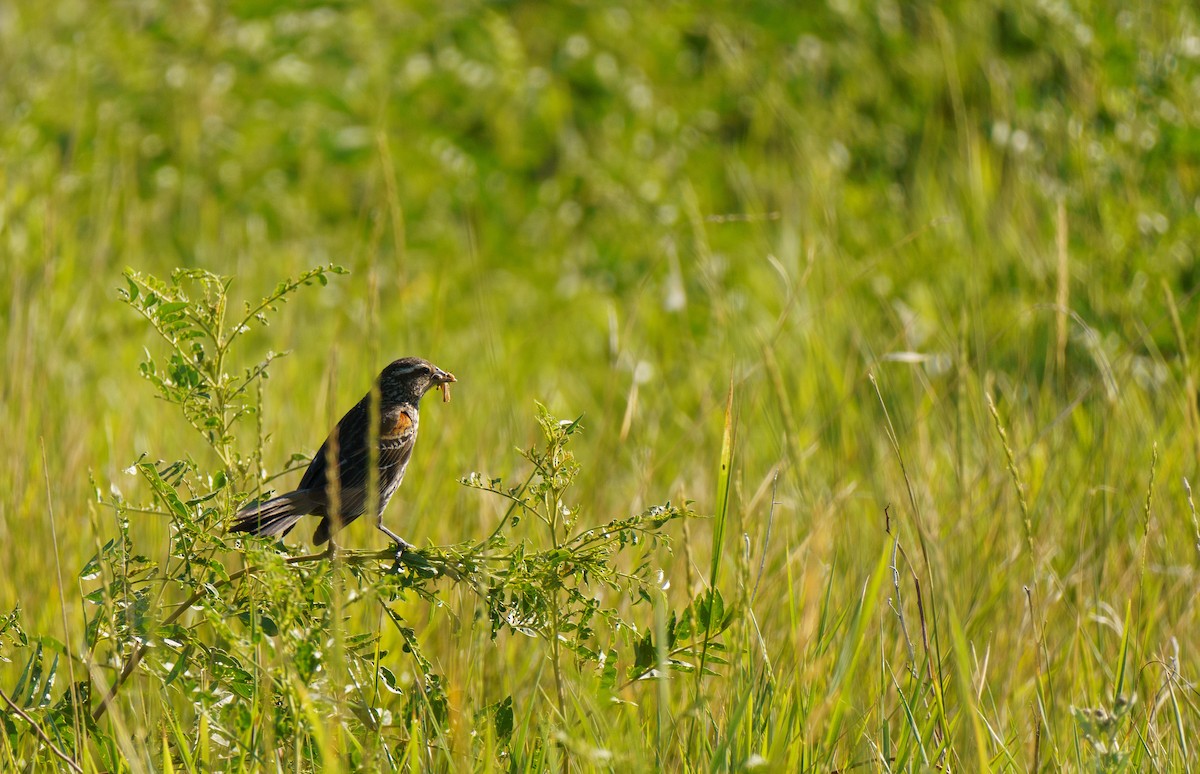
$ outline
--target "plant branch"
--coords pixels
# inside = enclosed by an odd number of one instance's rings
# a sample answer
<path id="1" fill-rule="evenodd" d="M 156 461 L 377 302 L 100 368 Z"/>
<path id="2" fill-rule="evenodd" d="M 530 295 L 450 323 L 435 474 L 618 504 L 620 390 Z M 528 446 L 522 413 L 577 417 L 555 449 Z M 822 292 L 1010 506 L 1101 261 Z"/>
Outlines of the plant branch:
<path id="1" fill-rule="evenodd" d="M 214 590 L 226 587 L 246 576 L 263 569 L 258 564 L 233 572 L 229 577 L 205 587 L 177 605 L 174 611 L 162 622 L 161 626 L 170 626 L 179 620 L 187 610 L 207 596 Z M 92 711 L 92 720 L 97 721 L 102 718 L 124 683 L 128 681 L 146 653 L 147 647 L 143 641 L 139 641 L 122 668 L 115 682 L 97 707 Z M 380 551 L 344 555 L 341 560 L 348 564 L 365 564 L 372 560 L 383 559 L 396 556 L 392 549 Z M 329 559 L 329 551 L 284 559 L 286 565 L 296 565 Z M 419 552 L 407 551 L 399 558 L 402 563 L 415 567 L 432 566 Z M 457 572 L 445 565 L 444 574 L 456 580 Z"/>
<path id="2" fill-rule="evenodd" d="M 54 743 L 37 722 L 6 694 L 0 689 L 0 696 L 13 712 L 27 722 L 37 735 L 48 748 L 74 771 L 83 774 L 83 770 L 79 765 Z"/>

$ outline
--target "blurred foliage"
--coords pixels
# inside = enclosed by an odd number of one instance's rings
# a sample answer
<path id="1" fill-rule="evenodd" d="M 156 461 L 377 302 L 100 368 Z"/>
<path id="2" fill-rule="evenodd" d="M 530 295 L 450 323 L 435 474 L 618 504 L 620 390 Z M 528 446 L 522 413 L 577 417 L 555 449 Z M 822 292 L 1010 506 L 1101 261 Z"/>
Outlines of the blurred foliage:
<path id="1" fill-rule="evenodd" d="M 29 2 L 0 4 L 0 338 L 0 419 L 7 432 L 0 467 L 0 610 L 23 609 L 23 632 L 82 631 L 71 584 L 46 570 L 81 566 L 120 529 L 112 510 L 96 506 L 90 479 L 132 501 L 150 499 L 151 482 L 121 473 L 130 460 L 187 459 L 192 471 L 224 466 L 134 375 L 155 335 L 112 303 L 127 265 L 163 277 L 179 266 L 235 276 L 247 292 L 331 262 L 352 272 L 263 330 L 253 326 L 226 371 L 243 375 L 263 352 L 292 352 L 273 364 L 256 430 L 232 439 L 228 457 L 276 472 L 304 457 L 390 358 L 425 354 L 459 375 L 455 404 L 425 420 L 414 466 L 389 513 L 420 544 L 456 545 L 492 532 L 505 507 L 455 484 L 473 469 L 511 482 L 512 448 L 534 447 L 533 400 L 560 416 L 585 417 L 575 486 L 581 506 L 601 519 L 641 513 L 666 497 L 712 513 L 729 374 L 736 380 L 740 438 L 723 559 L 726 598 L 758 600 L 735 609 L 728 673 L 698 696 L 656 680 L 654 696 L 609 705 L 606 693 L 567 684 L 584 721 L 564 733 L 545 718 L 545 661 L 502 633 L 491 650 L 470 620 L 488 613 L 470 595 L 403 613 L 446 681 L 449 717 L 490 739 L 510 729 L 528 769 L 557 765 L 560 751 L 593 763 L 835 769 L 862 763 L 958 768 L 1117 765 L 1170 769 L 1196 748 L 1195 668 L 1178 644 L 1196 640 L 1196 523 L 1186 488 L 1200 454 L 1194 347 L 1200 336 L 1196 250 L 1200 183 L 1200 17 L 1191 3 L 978 0 L 944 3 L 505 3 Z M 703 590 L 712 530 L 700 522 L 675 536 L 682 550 L 660 559 L 673 609 L 688 609 Z M 147 545 L 170 546 L 170 520 L 140 513 L 128 530 Z M 916 563 L 897 563 L 895 585 L 879 585 L 879 560 L 903 545 Z M 1103 728 L 1083 709 L 1137 706 Z M 453 746 L 438 765 L 468 767 L 466 747 Z M 0 667 L 0 688 L 16 686 L 21 665 Z M 652 639 L 658 656 L 670 621 Z"/>

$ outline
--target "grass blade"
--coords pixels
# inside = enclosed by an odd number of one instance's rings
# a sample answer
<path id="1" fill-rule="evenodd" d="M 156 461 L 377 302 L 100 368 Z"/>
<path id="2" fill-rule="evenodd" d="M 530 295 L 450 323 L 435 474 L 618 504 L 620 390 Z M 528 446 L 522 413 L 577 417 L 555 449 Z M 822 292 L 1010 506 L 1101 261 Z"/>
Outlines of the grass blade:
<path id="1" fill-rule="evenodd" d="M 731 378 L 726 405 L 715 509 L 709 581 L 708 606 L 711 612 L 715 600 L 723 548 L 723 543 L 727 520 L 735 437 L 734 392 L 733 379 Z M 707 659 L 708 647 L 714 616 L 709 615 L 706 622 L 699 668 L 696 673 L 697 691 L 704 672 Z"/>

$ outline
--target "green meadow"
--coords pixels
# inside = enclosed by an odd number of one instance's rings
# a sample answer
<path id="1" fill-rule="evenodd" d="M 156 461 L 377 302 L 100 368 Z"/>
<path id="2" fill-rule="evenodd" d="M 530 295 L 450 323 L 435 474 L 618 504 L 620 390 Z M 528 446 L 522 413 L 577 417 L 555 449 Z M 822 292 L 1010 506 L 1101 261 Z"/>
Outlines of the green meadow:
<path id="1" fill-rule="evenodd" d="M 328 2 L 12 2 L 0 10 L 0 771 L 25 771 L 1183 771 L 1200 747 L 1197 471 L 1200 322 L 1200 15 L 1192 4 L 1059 1 L 736 3 Z M 396 560 L 367 518 L 346 529 L 334 556 L 311 547 L 312 517 L 281 543 L 226 534 L 235 510 L 261 493 L 292 489 L 324 437 L 392 359 L 420 355 L 457 375 L 449 403 L 428 395 L 408 476 L 382 518 L 419 549 Z"/>

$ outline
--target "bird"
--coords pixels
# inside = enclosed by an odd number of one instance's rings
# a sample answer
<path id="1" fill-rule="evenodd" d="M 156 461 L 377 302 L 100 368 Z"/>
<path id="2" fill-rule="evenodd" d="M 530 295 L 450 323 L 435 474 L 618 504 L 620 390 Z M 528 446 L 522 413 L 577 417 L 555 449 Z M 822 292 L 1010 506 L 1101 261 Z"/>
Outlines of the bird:
<path id="1" fill-rule="evenodd" d="M 237 511 L 229 532 L 274 537 L 285 537 L 304 515 L 321 516 L 313 537 L 314 545 L 325 544 L 337 532 L 367 512 L 371 434 L 371 396 L 370 391 L 342 417 L 313 458 L 296 489 L 260 503 L 254 502 Z M 377 447 L 377 484 L 376 527 L 396 543 L 398 555 L 412 546 L 383 524 L 382 512 L 402 481 L 417 439 L 420 400 L 431 389 L 441 390 L 444 402 L 450 401 L 449 384 L 458 381 L 454 375 L 419 357 L 406 357 L 390 362 L 376 379 L 379 392 Z"/>

